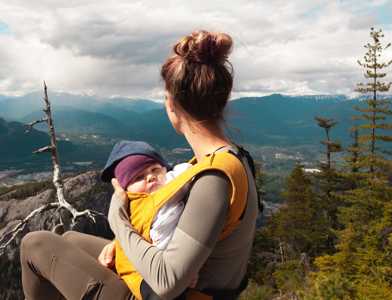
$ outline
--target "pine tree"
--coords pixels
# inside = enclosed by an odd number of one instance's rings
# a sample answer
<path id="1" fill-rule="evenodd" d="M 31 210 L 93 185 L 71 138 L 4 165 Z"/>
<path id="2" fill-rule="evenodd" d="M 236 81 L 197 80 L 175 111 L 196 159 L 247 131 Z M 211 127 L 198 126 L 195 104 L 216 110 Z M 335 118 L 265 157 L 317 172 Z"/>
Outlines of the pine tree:
<path id="1" fill-rule="evenodd" d="M 278 212 L 273 215 L 269 228 L 269 235 L 275 242 L 275 253 L 278 258 L 278 262 L 274 266 L 274 270 L 271 275 L 276 286 L 280 293 L 284 293 L 289 299 L 296 299 L 296 292 L 303 285 L 307 274 L 312 268 L 312 261 L 314 257 L 324 252 L 329 230 L 327 220 L 322 212 L 319 200 L 316 194 L 313 190 L 313 184 L 311 180 L 311 175 L 305 173 L 302 165 L 297 165 L 293 170 L 287 180 L 286 187 L 283 195 L 285 202 Z"/>
<path id="2" fill-rule="evenodd" d="M 326 219 L 320 213 L 319 203 L 312 188 L 312 183 L 309 176 L 303 170 L 302 165 L 297 165 L 293 170 L 287 180 L 287 187 L 283 195 L 286 201 L 285 204 L 275 216 L 275 227 L 274 236 L 281 241 L 287 246 L 285 251 L 288 257 L 299 257 L 301 253 L 305 253 L 309 256 L 313 257 L 321 251 L 324 247 L 324 243 L 327 236 L 325 232 Z"/>
<path id="3" fill-rule="evenodd" d="M 359 135 L 359 143 L 367 148 L 362 157 L 362 167 L 368 167 L 371 174 L 376 172 L 386 164 L 389 164 L 382 155 L 377 143 L 382 142 L 392 142 L 392 136 L 388 135 L 386 131 L 392 129 L 392 124 L 388 123 L 386 117 L 392 115 L 390 107 L 390 100 L 386 99 L 381 99 L 379 94 L 384 93 L 389 91 L 391 87 L 391 82 L 386 82 L 381 80 L 386 76 L 385 69 L 392 65 L 392 60 L 385 62 L 381 61 L 382 52 L 390 47 L 391 43 L 383 46 L 380 41 L 384 36 L 381 29 L 376 31 L 372 27 L 370 34 L 372 41 L 364 46 L 368 50 L 364 56 L 362 61 L 358 60 L 358 64 L 364 69 L 364 77 L 369 80 L 365 83 L 358 83 L 356 91 L 366 95 L 370 94 L 370 97 L 365 100 L 367 107 L 356 107 L 357 111 L 362 113 L 355 118 L 365 122 L 359 125 L 357 129 L 367 131 Z"/>
<path id="4" fill-rule="evenodd" d="M 326 136 L 326 140 L 321 141 L 321 144 L 325 145 L 326 149 L 326 158 L 327 156 L 326 168 L 331 169 L 332 165 L 331 164 L 331 157 L 332 153 L 336 152 L 340 152 L 342 149 L 340 144 L 341 143 L 332 141 L 330 135 L 330 130 L 338 123 L 332 119 L 323 118 L 316 115 L 315 119 L 320 127 L 324 129 L 325 131 Z"/>
<path id="5" fill-rule="evenodd" d="M 340 191 L 343 187 L 342 178 L 336 169 L 336 165 L 333 160 L 332 154 L 343 151 L 340 143 L 331 139 L 331 132 L 330 132 L 337 123 L 334 119 L 329 119 L 315 116 L 315 119 L 319 127 L 323 128 L 325 132 L 326 138 L 320 142 L 325 146 L 326 163 L 320 161 L 320 168 L 321 172 L 315 175 L 315 184 L 317 187 L 317 194 L 318 200 L 321 211 L 320 211 L 328 221 L 328 225 L 330 229 L 328 235 L 329 237 L 326 245 L 326 249 L 333 250 L 333 243 L 335 239 L 334 230 L 338 228 L 339 226 L 337 219 L 337 210 L 340 203 L 338 197 L 336 197 L 336 192 Z"/>
<path id="6" fill-rule="evenodd" d="M 359 137 L 358 128 L 355 127 L 351 129 L 351 134 L 350 134 L 353 139 L 353 143 L 347 148 L 347 152 L 351 153 L 350 154 L 346 159 L 350 167 L 350 172 L 356 174 L 359 170 L 359 165 L 358 167 L 360 150 L 359 145 Z"/>

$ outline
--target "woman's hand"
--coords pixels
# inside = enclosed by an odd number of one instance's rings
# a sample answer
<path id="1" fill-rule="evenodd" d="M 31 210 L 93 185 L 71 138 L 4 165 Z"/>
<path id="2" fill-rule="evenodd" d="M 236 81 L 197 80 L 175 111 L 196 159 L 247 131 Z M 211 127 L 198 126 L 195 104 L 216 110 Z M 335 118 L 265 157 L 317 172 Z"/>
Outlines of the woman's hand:
<path id="1" fill-rule="evenodd" d="M 198 280 L 198 273 L 193 276 L 189 285 L 190 288 L 195 288 L 197 284 Z"/>
<path id="2" fill-rule="evenodd" d="M 98 257 L 98 262 L 102 265 L 106 267 L 110 268 L 114 267 L 115 263 L 115 249 L 116 251 L 115 245 L 115 241 L 113 241 L 106 245 L 105 245 L 100 254 Z"/>
<path id="3" fill-rule="evenodd" d="M 113 197 L 114 196 L 119 200 L 123 203 L 121 204 L 126 204 L 128 203 L 127 199 L 128 201 L 127 195 L 123 188 L 120 185 L 117 179 L 113 177 L 111 181 L 114 191 Z"/>
<path id="4" fill-rule="evenodd" d="M 111 229 L 115 235 L 119 234 L 119 228 L 121 228 L 120 224 L 124 224 L 123 221 L 130 226 L 129 206 L 129 202 L 127 194 L 122 188 L 116 179 L 113 178 L 111 182 L 113 186 L 114 191 L 109 208 L 108 214 L 108 218 L 109 224 Z"/>

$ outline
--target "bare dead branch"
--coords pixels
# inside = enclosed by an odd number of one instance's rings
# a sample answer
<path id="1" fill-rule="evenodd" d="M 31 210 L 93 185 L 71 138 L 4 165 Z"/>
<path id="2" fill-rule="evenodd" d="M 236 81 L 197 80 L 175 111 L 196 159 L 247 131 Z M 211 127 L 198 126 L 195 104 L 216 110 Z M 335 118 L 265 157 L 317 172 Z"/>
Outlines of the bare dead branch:
<path id="1" fill-rule="evenodd" d="M 17 236 L 21 232 L 22 232 L 25 227 L 30 220 L 37 215 L 54 208 L 56 208 L 56 212 L 57 211 L 62 208 L 68 210 L 69 210 L 69 207 L 64 207 L 61 203 L 57 202 L 53 202 L 48 204 L 43 205 L 38 208 L 34 210 L 21 221 L 15 225 L 13 229 L 2 236 L 0 240 L 0 256 L 3 255 L 5 250 Z M 102 216 L 106 218 L 106 216 L 100 212 L 88 210 L 85 210 L 80 212 L 76 211 L 76 215 L 73 215 L 72 222 L 72 226 L 76 225 L 78 218 L 82 216 L 86 216 L 96 223 L 95 216 Z M 59 225 L 63 226 L 63 222 L 62 221 L 53 228 L 56 233 L 56 229 Z M 8 236 L 10 238 L 7 240 Z"/>
<path id="2" fill-rule="evenodd" d="M 6 248 L 16 237 L 25 227 L 29 220 L 31 219 L 38 214 L 53 208 L 59 206 L 59 203 L 51 203 L 44 205 L 34 210 L 19 223 L 10 231 L 1 237 L 0 244 L 0 256 L 1 256 Z M 10 236 L 11 236 L 7 241 L 5 240 Z"/>
<path id="3" fill-rule="evenodd" d="M 46 147 L 39 148 L 39 149 L 32 152 L 34 154 L 46 152 L 48 152 L 52 150 L 52 147 L 50 146 L 44 146 Z"/>
<path id="4" fill-rule="evenodd" d="M 34 121 L 25 125 L 27 127 L 28 127 L 25 131 L 25 133 L 29 133 L 33 128 L 36 124 L 47 122 L 48 120 L 48 119 L 44 117 L 39 120 Z"/>

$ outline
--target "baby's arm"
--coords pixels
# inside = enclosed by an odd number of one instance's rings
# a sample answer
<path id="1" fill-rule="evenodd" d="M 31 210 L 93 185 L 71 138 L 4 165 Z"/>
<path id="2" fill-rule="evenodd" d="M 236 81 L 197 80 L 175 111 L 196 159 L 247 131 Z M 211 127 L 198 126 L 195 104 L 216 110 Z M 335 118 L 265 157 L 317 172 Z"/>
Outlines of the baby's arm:
<path id="1" fill-rule="evenodd" d="M 150 232 L 150 236 L 153 243 L 155 245 L 162 250 L 166 248 L 172 237 L 181 215 L 184 209 L 184 203 L 183 199 L 184 195 L 182 192 L 181 194 L 175 195 L 173 199 L 167 203 L 160 209 L 155 217 L 151 226 Z"/>
<path id="2" fill-rule="evenodd" d="M 184 209 L 185 204 L 184 203 L 185 197 L 188 193 L 190 188 L 190 184 L 188 183 L 183 186 L 179 191 L 177 191 L 167 203 L 160 208 L 152 223 L 150 231 L 150 237 L 154 245 L 155 245 L 162 250 L 166 248 L 172 237 L 175 229 L 178 223 L 180 217 Z M 182 163 L 174 166 L 172 170 L 166 173 L 165 180 L 166 184 L 171 181 L 182 173 L 186 170 L 190 168 L 192 165 L 188 163 Z"/>

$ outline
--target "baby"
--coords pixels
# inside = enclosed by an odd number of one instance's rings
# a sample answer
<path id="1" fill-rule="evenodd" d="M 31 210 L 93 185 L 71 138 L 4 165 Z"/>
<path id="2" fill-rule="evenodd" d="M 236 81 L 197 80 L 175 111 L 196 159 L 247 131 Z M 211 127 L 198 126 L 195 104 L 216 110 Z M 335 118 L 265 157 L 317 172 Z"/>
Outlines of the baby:
<path id="1" fill-rule="evenodd" d="M 103 181 L 109 182 L 113 177 L 117 179 L 121 187 L 126 191 L 136 193 L 150 193 L 155 191 L 173 179 L 191 166 L 191 164 L 183 163 L 175 166 L 171 171 L 166 171 L 170 168 L 168 164 L 156 150 L 147 143 L 138 141 L 121 141 L 115 144 L 104 169 L 101 177 Z M 159 210 L 153 221 L 150 232 L 150 236 L 153 243 L 160 249 L 165 249 L 171 239 L 180 217 L 184 208 L 184 201 L 182 201 L 188 189 L 187 184 L 169 201 Z"/>

